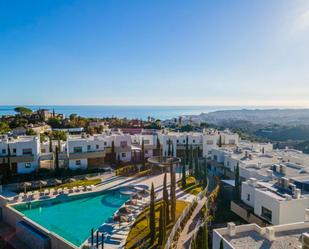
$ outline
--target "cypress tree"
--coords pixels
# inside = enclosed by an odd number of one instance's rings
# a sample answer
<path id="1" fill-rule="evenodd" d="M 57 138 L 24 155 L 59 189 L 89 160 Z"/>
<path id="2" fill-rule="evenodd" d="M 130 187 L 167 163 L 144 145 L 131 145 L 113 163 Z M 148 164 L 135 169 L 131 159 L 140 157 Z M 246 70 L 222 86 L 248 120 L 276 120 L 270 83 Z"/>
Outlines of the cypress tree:
<path id="1" fill-rule="evenodd" d="M 204 189 L 207 185 L 208 171 L 207 164 L 207 160 L 205 157 L 204 162 L 204 163 L 202 171 L 203 172 L 202 177 L 202 183 Z"/>
<path id="2" fill-rule="evenodd" d="M 116 159 L 115 146 L 114 141 L 112 141 L 111 146 L 111 159 L 112 163 L 115 163 Z"/>
<path id="3" fill-rule="evenodd" d="M 240 180 L 239 165 L 239 164 L 238 162 L 235 170 L 235 198 L 236 200 L 240 200 L 240 189 L 241 185 Z"/>
<path id="4" fill-rule="evenodd" d="M 171 219 L 173 223 L 175 222 L 176 218 L 176 179 L 175 170 L 173 168 L 173 163 L 170 163 L 170 170 L 171 180 L 170 187 L 171 205 Z"/>
<path id="5" fill-rule="evenodd" d="M 145 168 L 145 155 L 144 142 L 144 138 L 142 138 L 141 153 L 142 166 L 143 165 Z"/>
<path id="6" fill-rule="evenodd" d="M 202 248 L 205 249 L 209 249 L 208 242 L 208 229 L 207 222 L 205 222 L 202 228 Z"/>
<path id="7" fill-rule="evenodd" d="M 162 206 L 161 204 L 160 211 L 159 228 L 159 237 L 158 241 L 159 245 L 163 245 L 164 242 L 166 237 L 166 222 L 165 211 L 165 207 L 164 202 Z"/>
<path id="8" fill-rule="evenodd" d="M 9 179 L 12 175 L 12 169 L 11 156 L 11 152 L 9 144 L 8 143 L 7 151 L 8 149 L 7 158 L 7 162 L 8 168 L 7 175 Z"/>
<path id="9" fill-rule="evenodd" d="M 187 187 L 186 186 L 186 166 L 184 165 L 182 165 L 182 176 L 181 183 L 183 188 Z"/>
<path id="10" fill-rule="evenodd" d="M 163 189 L 163 199 L 165 211 L 165 217 L 166 221 L 165 221 L 167 225 L 169 222 L 170 217 L 169 206 L 169 199 L 167 187 L 167 176 L 166 172 L 164 176 Z"/>
<path id="11" fill-rule="evenodd" d="M 171 156 L 171 141 L 172 140 L 168 139 L 168 149 L 167 156 Z"/>
<path id="12" fill-rule="evenodd" d="M 221 135 L 219 136 L 218 147 L 222 147 L 222 136 Z"/>
<path id="13" fill-rule="evenodd" d="M 185 153 L 185 165 L 188 165 L 189 161 L 189 151 L 188 138 L 188 134 L 186 137 Z"/>
<path id="14" fill-rule="evenodd" d="M 195 154 L 194 158 L 195 164 L 194 162 L 194 166 L 195 170 L 194 168 L 194 174 L 196 181 L 200 181 L 200 172 L 199 168 L 198 155 L 198 151 L 196 150 L 194 154 Z"/>
<path id="15" fill-rule="evenodd" d="M 223 240 L 224 239 L 221 239 L 220 244 L 220 248 L 218 249 L 224 249 Z"/>
<path id="16" fill-rule="evenodd" d="M 58 146 L 56 146 L 55 155 L 55 170 L 57 171 L 59 168 L 59 150 Z"/>
<path id="17" fill-rule="evenodd" d="M 49 138 L 49 152 L 52 153 L 53 152 L 52 139 L 52 135 L 50 135 Z"/>
<path id="18" fill-rule="evenodd" d="M 151 188 L 150 211 L 149 215 L 150 223 L 150 233 L 151 243 L 154 243 L 156 235 L 156 229 L 155 212 L 155 195 L 153 182 Z"/>
<path id="19" fill-rule="evenodd" d="M 190 146 L 189 161 L 189 171 L 192 176 L 193 166 L 193 149 L 191 144 Z"/>
<path id="20" fill-rule="evenodd" d="M 156 146 L 157 152 L 157 156 L 161 156 L 161 147 L 159 138 L 157 135 L 157 142 Z"/>

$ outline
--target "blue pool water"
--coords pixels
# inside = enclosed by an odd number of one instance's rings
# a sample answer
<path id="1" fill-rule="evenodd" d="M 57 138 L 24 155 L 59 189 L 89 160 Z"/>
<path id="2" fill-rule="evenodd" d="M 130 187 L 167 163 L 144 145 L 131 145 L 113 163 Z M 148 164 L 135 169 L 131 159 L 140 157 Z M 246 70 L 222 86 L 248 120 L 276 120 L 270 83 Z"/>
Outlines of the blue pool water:
<path id="1" fill-rule="evenodd" d="M 92 228 L 96 229 L 111 217 L 114 213 L 125 201 L 129 199 L 130 196 L 122 195 L 117 191 L 108 191 L 98 194 L 94 194 L 86 196 L 82 196 L 68 197 L 67 199 L 59 200 L 49 200 L 32 203 L 31 209 L 27 208 L 25 204 L 14 205 L 14 208 L 32 220 L 49 230 L 54 232 L 73 244 L 79 246 L 89 237 Z"/>

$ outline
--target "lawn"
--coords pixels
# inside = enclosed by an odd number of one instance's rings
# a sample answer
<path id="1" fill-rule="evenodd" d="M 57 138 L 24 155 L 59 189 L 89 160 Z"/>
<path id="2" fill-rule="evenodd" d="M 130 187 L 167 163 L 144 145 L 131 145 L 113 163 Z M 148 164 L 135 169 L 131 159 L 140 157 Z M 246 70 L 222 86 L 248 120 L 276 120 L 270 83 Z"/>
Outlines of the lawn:
<path id="1" fill-rule="evenodd" d="M 146 240 L 147 241 L 143 244 L 144 246 L 148 245 L 147 248 L 160 248 L 157 243 L 157 238 L 154 244 L 150 245 L 149 229 L 148 222 L 148 217 L 145 216 L 149 214 L 149 208 L 146 208 L 137 218 L 135 222 L 130 231 L 126 241 L 125 249 L 128 249 L 139 248 L 138 242 Z M 176 219 L 177 219 L 188 204 L 188 203 L 183 201 L 177 200 L 176 205 Z M 157 203 L 156 204 L 156 215 L 157 237 L 158 235 L 159 213 L 159 212 L 161 204 L 162 206 L 162 201 Z M 167 227 L 167 238 L 173 226 L 171 222 Z"/>
<path id="2" fill-rule="evenodd" d="M 178 187 L 182 189 L 187 193 L 194 195 L 198 195 L 203 189 L 201 185 L 202 184 L 196 184 L 195 177 L 193 176 L 188 176 L 186 179 L 186 184 L 185 188 L 182 188 L 182 185 L 180 180 L 178 183 Z"/>

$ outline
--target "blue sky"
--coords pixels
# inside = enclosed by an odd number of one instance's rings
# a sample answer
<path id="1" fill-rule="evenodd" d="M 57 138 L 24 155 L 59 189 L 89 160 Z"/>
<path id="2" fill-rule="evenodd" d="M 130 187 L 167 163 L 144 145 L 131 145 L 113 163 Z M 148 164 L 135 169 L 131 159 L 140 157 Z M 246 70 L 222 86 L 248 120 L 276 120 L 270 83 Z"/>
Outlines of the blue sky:
<path id="1" fill-rule="evenodd" d="M 250 105 L 281 106 L 309 106 L 309 1 L 305 0 L 139 0 L 36 0 L 0 0 L 0 105 L 15 104 L 93 104 L 204 105 L 233 105 L 246 106 Z"/>

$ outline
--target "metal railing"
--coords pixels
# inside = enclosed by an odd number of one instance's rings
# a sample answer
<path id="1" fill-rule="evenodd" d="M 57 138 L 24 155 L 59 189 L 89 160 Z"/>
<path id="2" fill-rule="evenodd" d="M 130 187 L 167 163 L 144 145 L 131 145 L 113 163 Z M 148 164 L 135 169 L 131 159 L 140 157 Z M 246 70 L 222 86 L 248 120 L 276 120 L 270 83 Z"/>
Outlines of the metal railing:
<path id="1" fill-rule="evenodd" d="M 209 181 L 208 179 L 207 181 L 207 185 L 204 190 L 197 195 L 194 199 L 184 210 L 174 225 L 166 242 L 164 249 L 169 249 L 171 246 L 174 240 L 174 238 L 177 232 L 181 225 L 181 224 L 187 216 L 194 204 L 205 197 L 208 191 Z"/>

